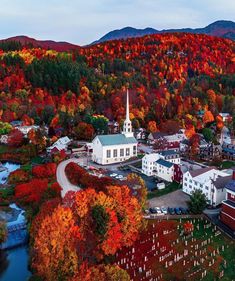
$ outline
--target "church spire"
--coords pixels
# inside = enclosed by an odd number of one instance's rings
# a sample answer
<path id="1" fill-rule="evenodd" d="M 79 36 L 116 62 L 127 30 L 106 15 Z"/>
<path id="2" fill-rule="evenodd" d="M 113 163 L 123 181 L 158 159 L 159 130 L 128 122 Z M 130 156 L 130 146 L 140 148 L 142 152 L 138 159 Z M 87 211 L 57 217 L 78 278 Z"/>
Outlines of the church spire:
<path id="1" fill-rule="evenodd" d="M 129 114 L 129 90 L 127 89 L 126 104 L 126 121 L 130 121 Z"/>
<path id="2" fill-rule="evenodd" d="M 133 136 L 132 127 L 132 126 L 129 115 L 129 92 L 127 88 L 126 103 L 126 118 L 124 122 L 123 129 L 123 134 L 127 137 L 131 137 Z"/>

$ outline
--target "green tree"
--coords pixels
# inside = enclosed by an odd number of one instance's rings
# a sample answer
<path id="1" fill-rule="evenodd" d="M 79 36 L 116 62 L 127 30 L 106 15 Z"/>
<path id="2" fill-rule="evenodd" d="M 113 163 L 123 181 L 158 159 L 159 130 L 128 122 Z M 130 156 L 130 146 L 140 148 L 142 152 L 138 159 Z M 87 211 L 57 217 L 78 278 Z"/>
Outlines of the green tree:
<path id="1" fill-rule="evenodd" d="M 214 136 L 212 130 L 208 128 L 204 128 L 202 131 L 202 133 L 204 137 L 207 142 L 211 142 L 213 140 Z"/>
<path id="2" fill-rule="evenodd" d="M 201 190 L 197 189 L 191 194 L 190 199 L 189 203 L 188 201 L 188 206 L 191 212 L 195 214 L 200 214 L 206 208 L 207 204 L 207 200 L 205 195 Z"/>

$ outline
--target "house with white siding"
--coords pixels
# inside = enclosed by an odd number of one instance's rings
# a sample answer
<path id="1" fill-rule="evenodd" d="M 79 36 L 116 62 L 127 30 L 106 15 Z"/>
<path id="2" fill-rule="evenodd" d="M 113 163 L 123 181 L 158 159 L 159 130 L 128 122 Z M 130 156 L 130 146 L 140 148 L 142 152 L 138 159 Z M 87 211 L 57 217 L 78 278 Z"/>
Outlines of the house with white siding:
<path id="1" fill-rule="evenodd" d="M 156 176 L 161 178 L 167 181 L 171 182 L 173 181 L 174 173 L 174 164 L 180 165 L 181 162 L 179 153 L 173 150 L 165 150 L 167 151 L 162 151 L 158 153 L 146 154 L 142 159 L 142 171 L 145 175 L 150 176 Z"/>
<path id="2" fill-rule="evenodd" d="M 208 201 L 210 205 L 215 206 L 219 205 L 225 199 L 226 195 L 225 186 L 231 179 L 231 175 L 229 175 L 227 171 L 223 170 L 223 171 L 218 170 L 214 167 L 208 167 L 200 169 L 185 172 L 183 175 L 183 182 L 182 189 L 185 193 L 190 194 L 197 189 L 201 190 L 205 194 Z"/>

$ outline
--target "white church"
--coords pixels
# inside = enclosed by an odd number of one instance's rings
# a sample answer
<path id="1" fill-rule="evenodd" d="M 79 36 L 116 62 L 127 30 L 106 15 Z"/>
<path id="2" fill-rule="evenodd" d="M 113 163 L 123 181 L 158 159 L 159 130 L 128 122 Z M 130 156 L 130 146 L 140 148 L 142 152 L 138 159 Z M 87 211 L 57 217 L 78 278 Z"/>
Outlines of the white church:
<path id="1" fill-rule="evenodd" d="M 92 159 L 95 162 L 99 164 L 104 165 L 122 162 L 132 157 L 137 156 L 137 141 L 134 136 L 132 130 L 132 125 L 129 116 L 129 93 L 127 89 L 126 110 L 126 118 L 124 122 L 123 128 L 123 132 L 120 134 L 98 135 L 93 139 L 92 144 L 93 148 Z"/>

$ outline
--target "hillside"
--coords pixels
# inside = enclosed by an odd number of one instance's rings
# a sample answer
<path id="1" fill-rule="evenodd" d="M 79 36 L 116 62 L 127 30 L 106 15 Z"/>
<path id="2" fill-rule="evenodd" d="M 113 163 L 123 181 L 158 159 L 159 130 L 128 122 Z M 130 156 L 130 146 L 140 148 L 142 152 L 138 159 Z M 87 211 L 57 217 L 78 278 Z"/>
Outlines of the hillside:
<path id="1" fill-rule="evenodd" d="M 108 33 L 93 43 L 97 43 L 106 41 L 111 40 L 128 38 L 135 37 L 140 37 L 146 35 L 164 33 L 169 33 L 184 32 L 196 34 L 204 34 L 208 35 L 221 37 L 230 39 L 235 40 L 235 23 L 231 21 L 224 21 L 220 20 L 222 21 L 217 21 L 203 28 L 198 28 L 194 29 L 190 28 L 175 29 L 157 30 L 153 28 L 138 29 L 131 27 L 127 27 L 117 30 L 112 31 Z"/>
<path id="2" fill-rule="evenodd" d="M 0 40 L 0 42 L 15 42 L 13 41 L 19 42 L 23 45 L 21 46 L 28 46 L 26 45 L 33 47 L 40 47 L 46 49 L 52 49 L 57 51 L 60 52 L 76 50 L 76 49 L 80 48 L 79 46 L 66 42 L 57 42 L 50 40 L 36 40 L 36 39 L 25 36 L 14 36 L 16 37 L 12 37 L 5 39 Z"/>
<path id="3" fill-rule="evenodd" d="M 28 47 L 18 50 L 0 51 L 0 116 L 2 121 L 24 120 L 25 124 L 35 123 L 39 124 L 43 122 L 56 128 L 62 127 L 67 130 L 82 121 L 89 122 L 90 115 L 97 114 L 103 114 L 111 120 L 121 121 L 125 114 L 125 90 L 128 85 L 130 89 L 131 109 L 130 116 L 135 127 L 141 126 L 146 127 L 154 120 L 159 128 L 168 120 L 173 120 L 184 125 L 190 125 L 199 128 L 201 120 L 197 118 L 197 112 L 201 110 L 210 110 L 215 117 L 222 110 L 235 114 L 235 63 L 234 53 L 235 43 L 231 40 L 195 34 L 175 33 L 171 34 L 160 34 L 124 40 L 111 41 L 79 49 L 74 53 L 59 53 L 55 51 Z"/>

